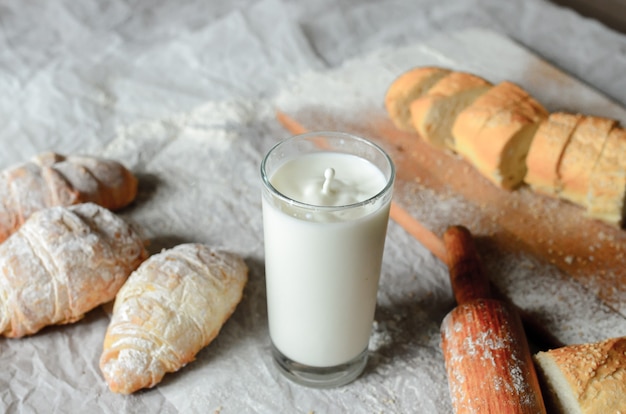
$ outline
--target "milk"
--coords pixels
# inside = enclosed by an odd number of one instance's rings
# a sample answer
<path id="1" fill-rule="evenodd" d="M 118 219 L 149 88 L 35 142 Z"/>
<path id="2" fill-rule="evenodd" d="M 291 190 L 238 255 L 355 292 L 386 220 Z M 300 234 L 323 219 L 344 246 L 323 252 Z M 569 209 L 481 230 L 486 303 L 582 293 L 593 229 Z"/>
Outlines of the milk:
<path id="1" fill-rule="evenodd" d="M 274 173 L 270 179 L 271 184 L 283 195 L 295 201 L 315 206 L 345 206 L 361 202 L 370 199 L 383 190 L 387 182 L 381 171 L 368 161 L 355 155 L 330 152 L 319 152 L 304 155 L 286 162 Z M 355 209 L 349 209 L 349 214 L 358 214 Z M 311 219 L 319 221 L 318 217 Z"/>
<path id="2" fill-rule="evenodd" d="M 275 347 L 288 358 L 298 363 L 314 367 L 331 367 L 351 361 L 367 349 L 373 320 L 391 197 L 391 184 L 393 180 L 393 166 L 387 176 L 374 164 L 356 155 L 330 151 L 299 155 L 283 160 L 270 176 L 263 195 L 263 208 L 267 294 L 270 337 Z"/>

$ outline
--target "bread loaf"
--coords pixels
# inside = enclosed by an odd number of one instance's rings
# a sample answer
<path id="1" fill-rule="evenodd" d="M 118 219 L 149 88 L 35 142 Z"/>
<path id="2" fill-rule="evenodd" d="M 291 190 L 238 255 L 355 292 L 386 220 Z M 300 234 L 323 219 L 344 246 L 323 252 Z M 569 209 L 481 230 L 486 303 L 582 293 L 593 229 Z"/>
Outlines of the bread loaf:
<path id="1" fill-rule="evenodd" d="M 452 129 L 457 151 L 472 164 L 487 178 L 500 187 L 507 189 L 513 189 L 522 183 L 526 173 L 526 157 L 533 137 L 541 121 L 548 116 L 547 110 L 521 88 L 511 82 L 503 82 L 489 90 L 459 114 Z M 494 107 L 495 102 L 499 105 Z"/>
<path id="2" fill-rule="evenodd" d="M 548 118 L 542 121 L 533 139 L 526 159 L 527 171 L 525 178 L 525 182 L 531 186 L 535 191 L 554 196 L 558 194 L 559 183 L 558 170 L 564 150 L 567 145 L 574 130 L 582 118 L 581 114 L 573 114 L 561 112 L 551 113 Z"/>
<path id="3" fill-rule="evenodd" d="M 54 207 L 34 213 L 19 230 L 0 245 L 0 334 L 9 337 L 20 337 L 36 333 L 45 326 L 75 322 L 90 310 L 101 304 L 112 300 L 130 273 L 145 259 L 146 253 L 141 238 L 123 220 L 104 208 L 92 203 L 87 203 L 68 207 Z"/>
<path id="4" fill-rule="evenodd" d="M 15 231 L 35 212 L 48 207 L 57 206 L 66 206 L 88 202 L 93 202 L 106 208 L 114 210 L 125 206 L 134 200 L 137 190 L 137 180 L 130 171 L 116 161 L 82 156 L 65 156 L 50 152 L 37 155 L 29 161 L 8 168 L 0 172 L 0 243 Z"/>
<path id="5" fill-rule="evenodd" d="M 238 256 L 200 244 L 184 244 L 148 258 L 130 277 L 116 297 L 112 318 L 106 334 L 100 367 L 104 377 L 113 392 L 128 394 L 142 388 L 151 387 L 159 383 L 166 373 L 176 371 L 194 359 L 196 354 L 217 336 L 223 324 L 232 313 L 242 297 L 242 292 L 247 280 L 247 267 L 244 261 Z"/>
<path id="6" fill-rule="evenodd" d="M 418 98 L 440 79 L 451 72 L 449 69 L 434 67 L 416 67 L 404 73 L 394 80 L 388 89 L 385 96 L 385 107 L 391 119 L 398 128 L 405 131 L 414 131 L 409 108 L 411 102 Z"/>
<path id="7" fill-rule="evenodd" d="M 609 339 L 598 343 L 575 345 L 568 346 L 544 352 L 537 353 L 534 357 L 538 367 L 538 373 L 543 386 L 548 392 L 544 394 L 549 405 L 553 406 L 551 412 L 565 414 L 598 414 L 621 413 L 626 412 L 626 337 Z"/>
<path id="8" fill-rule="evenodd" d="M 615 120 L 593 116 L 585 116 L 580 121 L 574 131 L 568 144 L 565 148 L 558 170 L 559 183 L 558 190 L 560 197 L 580 205 L 585 205 L 590 182 L 591 173 L 602 152 L 606 138 L 611 130 L 617 124 Z"/>
<path id="9" fill-rule="evenodd" d="M 489 90 L 492 84 L 480 77 L 464 72 L 452 72 L 439 80 L 424 94 L 419 98 L 415 99 L 410 105 L 411 118 L 414 127 L 421 137 L 434 146 L 442 148 L 455 149 L 455 144 L 452 134 L 451 127 L 458 114 L 481 95 Z"/>
<path id="10" fill-rule="evenodd" d="M 586 204 L 586 215 L 617 226 L 623 225 L 623 219 L 626 214 L 626 130 L 622 128 L 613 128 L 606 139 L 602 152 L 590 175 Z"/>
<path id="11" fill-rule="evenodd" d="M 614 225 L 624 226 L 626 214 L 626 181 L 624 131 L 615 120 L 601 117 L 561 112 L 550 113 L 522 87 L 510 81 L 504 81 L 494 85 L 479 77 L 468 73 L 438 68 L 427 67 L 413 69 L 397 78 L 387 92 L 386 103 L 390 117 L 400 129 L 411 130 L 406 125 L 406 114 L 410 112 L 413 128 L 427 142 L 436 147 L 450 149 L 461 155 L 484 176 L 501 188 L 513 189 L 525 182 L 535 191 L 564 199 L 584 207 L 587 216 Z"/>

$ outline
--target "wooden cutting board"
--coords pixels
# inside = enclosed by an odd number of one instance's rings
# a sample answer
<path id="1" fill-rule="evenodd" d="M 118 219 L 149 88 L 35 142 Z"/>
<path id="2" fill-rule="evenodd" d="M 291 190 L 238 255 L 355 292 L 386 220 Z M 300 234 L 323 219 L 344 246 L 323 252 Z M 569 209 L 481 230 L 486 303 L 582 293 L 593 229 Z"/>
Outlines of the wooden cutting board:
<path id="1" fill-rule="evenodd" d="M 612 336 L 626 335 L 626 231 L 585 217 L 583 209 L 570 203 L 534 193 L 527 186 L 509 192 L 495 187 L 470 165 L 455 154 L 430 147 L 417 134 L 397 131 L 381 106 L 386 88 L 396 76 L 413 66 L 437 65 L 476 73 L 494 82 L 506 79 L 519 83 L 551 110 L 562 110 L 613 117 L 625 123 L 626 110 L 579 81 L 562 72 L 509 39 L 490 31 L 472 30 L 459 33 L 445 34 L 406 48 L 383 51 L 348 63 L 327 73 L 303 76 L 277 100 L 277 106 L 308 130 L 337 130 L 355 133 L 372 140 L 387 150 L 398 168 L 394 201 L 433 232 L 440 235 L 448 225 L 461 224 L 473 231 L 491 279 L 521 307 L 532 313 L 565 343 L 592 341 Z M 321 102 L 319 98 L 326 93 L 329 100 Z"/>

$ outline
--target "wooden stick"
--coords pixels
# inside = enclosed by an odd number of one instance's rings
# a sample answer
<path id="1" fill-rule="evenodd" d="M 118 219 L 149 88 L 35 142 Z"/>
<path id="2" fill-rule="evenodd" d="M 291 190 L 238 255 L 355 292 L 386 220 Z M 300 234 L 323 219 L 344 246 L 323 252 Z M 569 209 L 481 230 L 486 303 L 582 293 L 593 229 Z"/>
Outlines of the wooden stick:
<path id="1" fill-rule="evenodd" d="M 491 298 L 490 283 L 485 273 L 482 268 L 481 262 L 472 237 L 468 229 L 461 226 L 451 226 L 444 234 L 443 238 L 447 254 L 447 261 L 452 289 L 458 306 L 459 305 L 478 299 L 485 298 Z"/>
<path id="2" fill-rule="evenodd" d="M 297 135 L 305 133 L 309 131 L 301 124 L 280 110 L 276 112 L 276 117 L 283 127 L 288 130 L 292 134 Z"/>
<path id="3" fill-rule="evenodd" d="M 396 203 L 392 201 L 390 211 L 390 217 L 412 236 L 417 240 L 435 256 L 443 262 L 446 263 L 446 249 L 441 239 L 425 227 L 405 210 Z"/>

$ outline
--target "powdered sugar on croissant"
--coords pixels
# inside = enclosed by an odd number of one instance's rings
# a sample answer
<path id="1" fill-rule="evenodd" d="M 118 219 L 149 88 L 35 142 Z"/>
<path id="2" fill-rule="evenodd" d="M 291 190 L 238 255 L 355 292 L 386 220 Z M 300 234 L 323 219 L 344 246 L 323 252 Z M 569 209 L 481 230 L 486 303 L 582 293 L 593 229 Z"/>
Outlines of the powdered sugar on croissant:
<path id="1" fill-rule="evenodd" d="M 117 295 L 110 324 L 104 342 L 104 349 L 100 361 L 100 367 L 111 391 L 127 394 L 142 388 L 152 387 L 161 381 L 166 373 L 176 371 L 195 358 L 196 354 L 214 339 L 241 299 L 247 279 L 248 267 L 239 256 L 204 245 L 191 243 L 180 245 L 150 257 L 132 274 Z"/>
<path id="2" fill-rule="evenodd" d="M 130 171 L 116 161 L 86 156 L 66 156 L 49 152 L 37 155 L 28 161 L 8 168 L 0 172 L 0 243 L 16 230 L 35 212 L 51 206 L 66 206 L 88 202 L 92 202 L 112 210 L 123 207 L 133 201 L 137 192 L 137 180 Z"/>
<path id="3" fill-rule="evenodd" d="M 55 207 L 37 212 L 15 233 L 0 245 L 0 334 L 9 337 L 19 337 L 35 333 L 47 325 L 69 323 L 78 320 L 88 311 L 112 299 L 130 274 L 147 256 L 141 238 L 128 224 L 108 210 L 93 203 L 87 203 L 68 207 Z"/>

